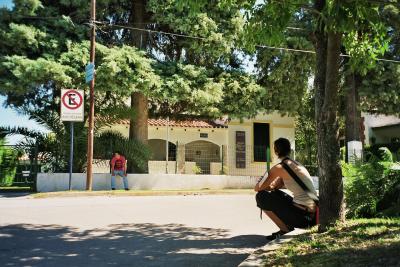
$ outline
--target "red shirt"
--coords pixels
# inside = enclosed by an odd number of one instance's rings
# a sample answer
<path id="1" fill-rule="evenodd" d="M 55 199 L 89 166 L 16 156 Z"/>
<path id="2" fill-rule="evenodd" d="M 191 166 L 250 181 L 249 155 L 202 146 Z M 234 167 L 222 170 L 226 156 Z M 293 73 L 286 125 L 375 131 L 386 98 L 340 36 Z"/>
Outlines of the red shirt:
<path id="1" fill-rule="evenodd" d="M 116 158 L 116 156 L 114 156 L 111 161 L 111 166 L 114 166 L 114 170 L 125 170 L 125 164 L 126 160 L 124 156 L 120 156 L 119 158 Z"/>

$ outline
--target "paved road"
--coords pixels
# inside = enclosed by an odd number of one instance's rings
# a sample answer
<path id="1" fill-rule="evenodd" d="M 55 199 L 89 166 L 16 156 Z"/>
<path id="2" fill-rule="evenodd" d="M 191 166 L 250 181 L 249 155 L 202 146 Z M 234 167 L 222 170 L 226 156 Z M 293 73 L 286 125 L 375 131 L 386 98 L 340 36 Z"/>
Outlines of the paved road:
<path id="1" fill-rule="evenodd" d="M 97 266 L 219 266 L 236 266 L 242 261 L 255 249 L 267 243 L 264 237 L 276 229 L 267 218 L 259 219 L 259 211 L 255 206 L 254 196 L 250 195 L 129 197 L 88 197 L 33 199 L 28 196 L 18 196 L 6 197 L 0 197 L 0 266 Z"/>

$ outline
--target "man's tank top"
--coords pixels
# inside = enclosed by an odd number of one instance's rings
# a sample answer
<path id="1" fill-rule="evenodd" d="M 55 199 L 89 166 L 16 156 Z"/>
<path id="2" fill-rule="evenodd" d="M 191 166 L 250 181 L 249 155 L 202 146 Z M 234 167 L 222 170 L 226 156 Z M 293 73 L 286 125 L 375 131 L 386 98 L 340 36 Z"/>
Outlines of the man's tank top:
<path id="1" fill-rule="evenodd" d="M 305 206 L 309 207 L 310 209 L 314 209 L 315 203 L 292 177 L 288 174 L 289 178 L 282 179 L 286 188 L 293 193 L 293 202 Z M 318 195 L 313 185 L 311 177 L 307 170 L 304 166 L 295 164 L 292 160 L 284 162 L 294 171 L 301 180 L 313 194 Z"/>

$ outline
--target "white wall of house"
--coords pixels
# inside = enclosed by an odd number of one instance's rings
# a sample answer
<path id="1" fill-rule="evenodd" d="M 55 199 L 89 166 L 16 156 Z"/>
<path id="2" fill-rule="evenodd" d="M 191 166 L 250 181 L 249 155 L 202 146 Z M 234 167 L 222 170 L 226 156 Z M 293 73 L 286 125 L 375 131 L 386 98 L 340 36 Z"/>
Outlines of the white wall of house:
<path id="1" fill-rule="evenodd" d="M 131 190 L 178 190 L 227 189 L 248 189 L 253 188 L 256 182 L 256 178 L 248 176 L 207 175 L 194 175 L 186 174 L 182 175 L 170 174 L 127 174 L 128 186 Z M 68 190 L 69 182 L 69 173 L 39 173 L 37 177 L 37 192 L 44 192 L 64 191 Z M 110 174 L 104 174 L 95 173 L 93 176 L 93 190 L 111 190 Z M 85 190 L 86 182 L 86 173 L 72 173 L 71 190 Z M 123 189 L 122 179 L 118 177 L 116 180 L 116 189 Z"/>
<path id="2" fill-rule="evenodd" d="M 400 118 L 395 116 L 376 115 L 365 113 L 363 113 L 365 130 L 364 129 L 365 141 L 366 146 L 371 144 L 371 138 L 375 138 L 375 142 L 378 144 L 386 143 L 390 143 L 391 138 L 400 136 L 399 126 L 400 124 Z M 383 128 L 378 127 L 388 126 Z"/>

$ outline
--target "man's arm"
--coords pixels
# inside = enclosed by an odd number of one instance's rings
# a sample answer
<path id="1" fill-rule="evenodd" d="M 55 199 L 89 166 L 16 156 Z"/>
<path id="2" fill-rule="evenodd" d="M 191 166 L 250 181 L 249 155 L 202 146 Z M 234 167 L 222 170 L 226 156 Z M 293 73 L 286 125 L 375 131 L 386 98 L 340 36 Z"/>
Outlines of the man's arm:
<path id="1" fill-rule="evenodd" d="M 280 171 L 279 170 L 275 165 L 269 172 L 267 177 L 258 182 L 255 187 L 254 190 L 257 192 L 265 190 L 270 191 L 276 188 L 280 188 L 280 187 L 282 183 L 281 179 L 279 176 Z"/>
<path id="2" fill-rule="evenodd" d="M 124 168 L 124 174 L 126 177 L 127 173 L 127 161 L 124 157 L 123 170 Z"/>
<path id="3" fill-rule="evenodd" d="M 114 172 L 115 161 L 114 158 L 111 160 L 111 174 L 114 175 L 115 175 Z"/>

